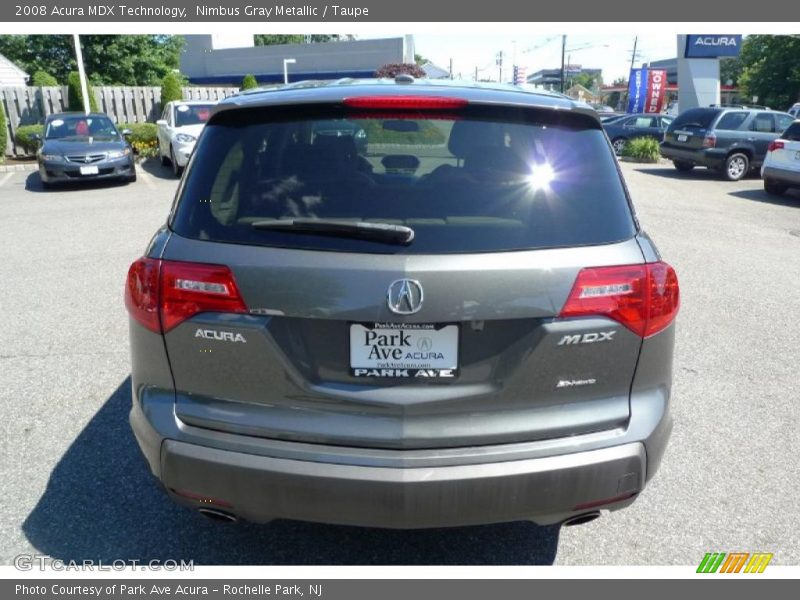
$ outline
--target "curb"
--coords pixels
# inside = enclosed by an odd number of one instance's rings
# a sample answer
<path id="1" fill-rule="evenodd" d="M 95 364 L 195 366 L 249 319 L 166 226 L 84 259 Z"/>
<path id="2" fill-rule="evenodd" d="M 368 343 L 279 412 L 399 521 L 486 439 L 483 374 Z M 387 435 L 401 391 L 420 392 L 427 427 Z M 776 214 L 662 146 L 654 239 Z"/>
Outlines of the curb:
<path id="1" fill-rule="evenodd" d="M 21 172 L 29 172 L 38 170 L 38 163 L 23 163 L 21 164 L 0 164 L 0 173 Z"/>

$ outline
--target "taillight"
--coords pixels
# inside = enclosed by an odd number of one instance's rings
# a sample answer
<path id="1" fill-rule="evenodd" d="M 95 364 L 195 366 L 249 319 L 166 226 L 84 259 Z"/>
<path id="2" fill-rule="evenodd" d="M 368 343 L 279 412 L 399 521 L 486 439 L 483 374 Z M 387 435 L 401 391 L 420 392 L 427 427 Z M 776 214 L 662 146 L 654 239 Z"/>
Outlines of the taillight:
<path id="1" fill-rule="evenodd" d="M 352 97 L 343 99 L 343 105 L 353 108 L 383 110 L 453 110 L 462 108 L 468 104 L 466 100 L 458 98 L 431 96 L 388 95 L 386 96 L 374 96 Z"/>
<path id="2" fill-rule="evenodd" d="M 160 260 L 145 258 L 140 258 L 132 264 L 129 270 L 125 290 L 125 304 L 130 315 L 149 330 L 160 333 L 159 302 L 159 278 Z"/>
<path id="3" fill-rule="evenodd" d="M 657 262 L 652 264 L 587 268 L 580 271 L 559 317 L 604 316 L 617 321 L 641 337 L 649 337 L 663 330 L 674 320 L 679 308 L 679 286 L 675 270 L 667 263 Z"/>
<path id="4" fill-rule="evenodd" d="M 784 149 L 785 145 L 783 140 L 773 140 L 768 146 L 768 152 L 770 152 L 781 149 Z"/>
<path id="5" fill-rule="evenodd" d="M 125 299 L 130 314 L 143 325 L 152 331 L 166 333 L 185 320 L 197 314 L 205 312 L 218 312 L 241 313 L 247 312 L 247 307 L 242 299 L 232 273 L 226 266 L 141 258 L 133 263 L 129 271 Z"/>
<path id="6" fill-rule="evenodd" d="M 713 134 L 707 134 L 704 138 L 702 144 L 703 148 L 715 148 L 717 140 L 716 135 L 712 133 Z"/>

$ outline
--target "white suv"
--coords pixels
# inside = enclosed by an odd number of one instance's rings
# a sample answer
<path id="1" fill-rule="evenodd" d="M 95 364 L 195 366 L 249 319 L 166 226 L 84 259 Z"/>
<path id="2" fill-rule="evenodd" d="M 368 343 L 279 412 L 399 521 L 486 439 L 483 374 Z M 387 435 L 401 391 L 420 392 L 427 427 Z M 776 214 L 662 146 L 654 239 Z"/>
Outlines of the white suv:
<path id="1" fill-rule="evenodd" d="M 215 102 L 203 101 L 172 101 L 165 106 L 161 119 L 157 121 L 158 131 L 159 154 L 163 165 L 171 164 L 173 172 L 176 177 L 180 176 L 190 157 L 197 139 L 210 115 Z"/>
<path id="2" fill-rule="evenodd" d="M 783 194 L 790 187 L 800 187 L 800 120 L 796 120 L 784 132 L 781 137 L 771 142 L 761 170 L 761 174 L 764 181 L 764 188 L 767 193 L 777 195 Z"/>
<path id="3" fill-rule="evenodd" d="M 787 112 L 796 118 L 800 118 L 800 102 L 798 102 L 793 105 Z"/>

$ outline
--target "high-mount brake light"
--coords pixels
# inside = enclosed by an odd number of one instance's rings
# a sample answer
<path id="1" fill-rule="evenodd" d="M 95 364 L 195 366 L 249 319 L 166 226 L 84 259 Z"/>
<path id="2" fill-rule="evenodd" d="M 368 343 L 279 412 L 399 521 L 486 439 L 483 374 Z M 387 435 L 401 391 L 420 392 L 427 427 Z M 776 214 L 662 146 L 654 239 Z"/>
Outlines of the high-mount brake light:
<path id="1" fill-rule="evenodd" d="M 131 265 L 126 286 L 125 300 L 129 313 L 144 326 L 154 332 L 165 333 L 192 316 L 204 312 L 247 313 L 247 307 L 242 299 L 232 273 L 227 266 L 141 258 Z"/>
<path id="2" fill-rule="evenodd" d="M 663 262 L 649 264 L 586 268 L 579 272 L 568 299 L 559 315 L 563 318 L 586 316 L 606 316 L 617 321 L 641 337 L 647 338 L 665 329 L 674 319 L 679 309 L 679 287 L 676 273 L 671 266 Z"/>
<path id="3" fill-rule="evenodd" d="M 342 102 L 346 107 L 370 110 L 456 110 L 467 106 L 468 101 L 461 98 L 434 96 L 391 95 L 383 96 L 361 96 L 346 98 Z"/>

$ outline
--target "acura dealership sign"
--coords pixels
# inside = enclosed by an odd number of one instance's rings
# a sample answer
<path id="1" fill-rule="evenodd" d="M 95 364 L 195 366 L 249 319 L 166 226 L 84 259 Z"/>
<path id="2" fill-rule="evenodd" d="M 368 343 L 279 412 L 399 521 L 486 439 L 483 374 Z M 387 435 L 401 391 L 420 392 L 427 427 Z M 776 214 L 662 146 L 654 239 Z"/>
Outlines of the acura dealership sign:
<path id="1" fill-rule="evenodd" d="M 739 55 L 742 39 L 742 35 L 686 35 L 685 58 L 704 58 L 735 57 Z"/>

